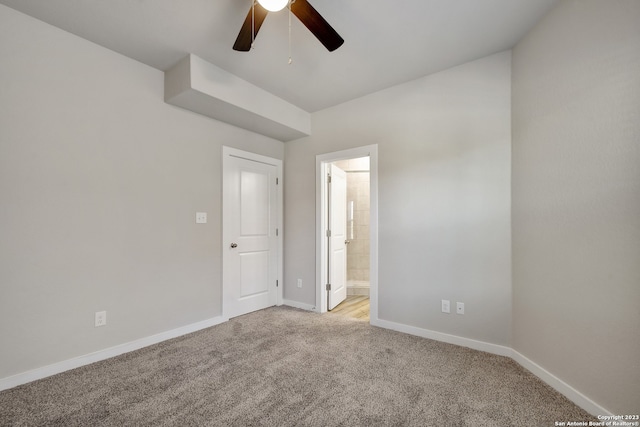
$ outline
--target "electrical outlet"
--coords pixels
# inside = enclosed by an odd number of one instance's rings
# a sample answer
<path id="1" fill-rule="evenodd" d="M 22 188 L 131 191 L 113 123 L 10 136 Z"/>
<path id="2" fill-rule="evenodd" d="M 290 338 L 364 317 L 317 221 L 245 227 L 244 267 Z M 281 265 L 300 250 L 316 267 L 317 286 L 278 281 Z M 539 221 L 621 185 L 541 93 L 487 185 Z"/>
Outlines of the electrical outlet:
<path id="1" fill-rule="evenodd" d="M 448 300 L 441 300 L 441 309 L 443 313 L 450 313 L 450 301 Z"/>
<path id="2" fill-rule="evenodd" d="M 196 223 L 201 224 L 207 223 L 207 213 L 205 212 L 196 212 Z"/>
<path id="3" fill-rule="evenodd" d="M 297 279 L 297 286 L 298 288 L 302 288 L 302 279 Z"/>
<path id="4" fill-rule="evenodd" d="M 98 312 L 95 312 L 95 327 L 103 326 L 107 324 L 106 311 L 102 311 Z"/>
<path id="5" fill-rule="evenodd" d="M 456 313 L 462 315 L 464 314 L 464 303 L 462 302 L 457 302 L 456 305 Z"/>

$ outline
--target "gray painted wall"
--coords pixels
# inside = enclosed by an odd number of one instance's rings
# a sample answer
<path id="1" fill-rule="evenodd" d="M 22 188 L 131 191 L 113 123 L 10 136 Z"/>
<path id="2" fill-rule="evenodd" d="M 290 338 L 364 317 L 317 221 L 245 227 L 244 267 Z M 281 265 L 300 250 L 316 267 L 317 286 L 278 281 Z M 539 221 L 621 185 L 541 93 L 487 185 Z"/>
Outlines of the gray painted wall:
<path id="1" fill-rule="evenodd" d="M 640 5 L 638 1 L 567 0 L 562 2 L 513 49 L 513 191 L 513 348 L 615 414 L 638 413 L 640 406 Z"/>
<path id="2" fill-rule="evenodd" d="M 312 136 L 285 144 L 285 299 L 315 305 L 315 155 L 372 144 L 379 145 L 379 314 L 382 319 L 502 345 L 509 343 L 511 317 L 510 198 L 510 52 L 504 52 L 312 114 Z M 465 303 L 466 315 L 441 314 L 440 300 L 444 298 Z M 297 278 L 303 279 L 303 288 L 295 286 Z"/>
<path id="3" fill-rule="evenodd" d="M 221 315 L 221 148 L 222 144 L 282 159 L 284 144 L 168 105 L 163 102 L 163 73 L 0 5 L 0 260 L 0 378 L 1 378 Z M 94 328 L 94 311 L 107 310 L 108 326 Z M 195 211 L 208 211 L 208 224 L 195 225 Z"/>
<path id="4" fill-rule="evenodd" d="M 640 345 L 636 335 L 640 324 L 640 143 L 640 84 L 640 3 L 634 0 L 610 2 L 585 0 L 561 2 L 514 50 L 512 81 L 509 53 L 501 53 L 313 114 L 313 136 L 285 144 L 163 104 L 163 73 L 0 6 L 0 270 L 0 378 L 217 316 L 221 313 L 220 173 L 222 144 L 282 159 L 285 154 L 285 299 L 315 305 L 315 155 L 366 145 L 379 144 L 380 252 L 380 318 L 498 344 L 507 344 L 615 413 L 636 412 L 640 404 Z M 466 316 L 440 314 L 441 298 L 466 302 Z M 93 328 L 93 313 L 108 310 L 108 327 Z M 513 201 L 513 314 L 511 308 L 511 197 Z M 210 213 L 207 226 L 193 224 L 196 210 Z M 510 145 L 511 82 L 513 86 L 513 158 Z M 297 277 L 303 279 L 303 289 L 295 287 Z"/>

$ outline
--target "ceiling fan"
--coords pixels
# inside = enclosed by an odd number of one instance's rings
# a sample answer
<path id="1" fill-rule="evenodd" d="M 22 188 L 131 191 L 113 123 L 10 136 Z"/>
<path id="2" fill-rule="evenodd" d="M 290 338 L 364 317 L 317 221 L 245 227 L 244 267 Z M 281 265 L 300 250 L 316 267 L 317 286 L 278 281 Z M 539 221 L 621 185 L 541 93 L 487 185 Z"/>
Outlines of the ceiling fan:
<path id="1" fill-rule="evenodd" d="M 252 5 L 234 44 L 233 49 L 239 51 L 249 51 L 256 36 L 269 11 L 275 12 L 281 10 L 288 5 L 291 11 L 329 51 L 333 51 L 341 46 L 345 42 L 342 38 L 320 14 L 305 0 L 255 0 Z"/>

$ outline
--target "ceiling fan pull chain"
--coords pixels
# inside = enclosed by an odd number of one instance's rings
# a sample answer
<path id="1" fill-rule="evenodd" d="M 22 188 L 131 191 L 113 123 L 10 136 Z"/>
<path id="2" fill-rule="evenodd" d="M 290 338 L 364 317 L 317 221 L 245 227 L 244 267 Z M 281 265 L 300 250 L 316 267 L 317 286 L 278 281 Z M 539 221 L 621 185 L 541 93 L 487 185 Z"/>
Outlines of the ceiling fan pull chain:
<path id="1" fill-rule="evenodd" d="M 252 5 L 251 6 L 251 11 L 252 15 L 251 22 L 251 49 L 255 48 L 254 47 L 255 35 L 255 4 L 256 0 L 251 0 Z"/>
<path id="2" fill-rule="evenodd" d="M 291 65 L 292 63 L 292 54 L 291 52 L 292 50 L 291 45 L 292 47 L 291 27 L 291 14 L 292 16 L 291 7 L 292 2 L 293 1 L 289 0 L 289 6 L 288 21 L 289 29 L 288 27 L 289 47 L 289 55 L 288 64 Z"/>

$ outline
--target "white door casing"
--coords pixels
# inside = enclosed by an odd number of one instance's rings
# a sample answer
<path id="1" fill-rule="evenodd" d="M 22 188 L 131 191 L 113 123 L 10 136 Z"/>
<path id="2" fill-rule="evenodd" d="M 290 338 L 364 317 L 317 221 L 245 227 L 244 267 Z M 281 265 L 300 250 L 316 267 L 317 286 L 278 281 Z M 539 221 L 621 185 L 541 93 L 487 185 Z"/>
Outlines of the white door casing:
<path id="1" fill-rule="evenodd" d="M 223 267 L 223 317 L 230 318 L 272 306 L 282 304 L 281 267 L 281 193 L 279 179 L 281 168 L 281 161 L 223 146 L 223 241 L 222 245 Z"/>
<path id="2" fill-rule="evenodd" d="M 346 215 L 347 211 L 347 203 L 346 172 L 335 165 L 331 164 L 330 169 L 328 225 L 329 223 L 329 277 L 330 288 L 328 306 L 328 310 L 331 310 L 346 299 L 347 277 L 347 265 L 346 242 L 347 238 L 346 227 L 347 219 Z"/>

